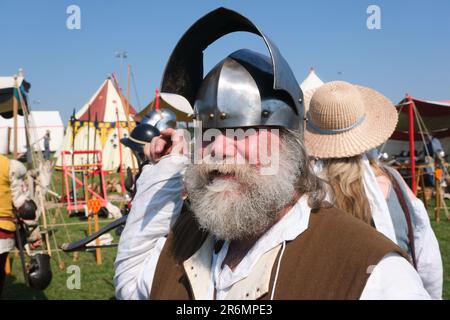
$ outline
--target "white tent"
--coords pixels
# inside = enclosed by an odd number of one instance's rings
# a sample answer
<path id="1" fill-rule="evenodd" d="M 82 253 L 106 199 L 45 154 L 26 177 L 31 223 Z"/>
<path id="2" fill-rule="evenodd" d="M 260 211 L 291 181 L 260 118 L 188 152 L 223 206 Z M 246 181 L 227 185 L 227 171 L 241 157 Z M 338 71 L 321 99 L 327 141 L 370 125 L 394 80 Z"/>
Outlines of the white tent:
<path id="1" fill-rule="evenodd" d="M 128 136 L 127 107 L 129 116 L 128 120 L 133 130 L 135 123 L 132 118 L 136 113 L 132 106 L 128 104 L 125 98 L 121 96 L 116 86 L 110 78 L 107 78 L 100 87 L 90 99 L 75 115 L 75 121 L 69 121 L 60 151 L 85 150 L 102 150 L 102 158 L 103 170 L 116 170 L 120 164 L 120 156 L 122 156 L 122 163 L 126 169 L 127 167 L 134 168 L 137 163 L 129 149 L 120 145 L 119 134 L 121 138 Z M 74 160 L 74 165 L 84 164 L 90 162 L 86 155 L 75 155 Z M 58 152 L 57 167 L 62 167 L 61 152 Z M 72 164 L 72 157 L 65 156 L 65 160 L 67 164 Z"/>
<path id="2" fill-rule="evenodd" d="M 0 154 L 8 154 L 9 152 L 9 125 L 8 120 L 0 116 Z"/>
<path id="3" fill-rule="evenodd" d="M 300 86 L 304 96 L 304 99 L 310 99 L 312 95 L 318 87 L 319 87 L 325 83 L 317 76 L 317 75 L 314 68 L 310 68 L 310 71 L 308 75 L 303 81 Z"/>
<path id="4" fill-rule="evenodd" d="M 24 80 L 24 78 L 23 76 L 11 77 L 12 76 L 8 77 L 1 76 L 0 79 L 0 90 L 2 89 L 9 88 L 20 87 L 22 84 Z"/>
<path id="5" fill-rule="evenodd" d="M 310 68 L 310 71 L 308 75 L 303 81 L 300 86 L 303 92 L 313 90 L 319 87 L 325 83 L 317 76 L 317 75 L 314 68 Z"/>
<path id="6" fill-rule="evenodd" d="M 43 137 L 48 129 L 50 132 L 50 151 L 57 151 L 61 146 L 64 134 L 64 126 L 60 115 L 58 111 L 31 111 L 29 119 L 29 135 L 31 144 L 37 144 L 36 149 L 44 151 L 44 144 Z M 13 152 L 14 146 L 14 139 L 13 130 L 14 122 L 13 118 L 7 119 L 0 117 L 0 154 L 7 154 Z M 21 153 L 26 152 L 27 143 L 26 138 L 26 134 L 24 120 L 24 116 L 18 116 L 17 150 Z"/>
<path id="7" fill-rule="evenodd" d="M 118 168 L 120 164 L 120 150 L 122 150 L 122 159 L 123 163 L 127 164 L 131 164 L 132 159 L 133 155 L 130 148 L 125 147 L 118 142 L 118 131 L 115 127 L 106 141 L 103 152 L 103 158 L 104 156 L 103 165 L 107 168 Z M 121 138 L 126 137 L 129 135 L 127 128 L 121 128 L 121 133 L 120 131 Z M 131 169 L 131 165 L 129 165 Z"/>

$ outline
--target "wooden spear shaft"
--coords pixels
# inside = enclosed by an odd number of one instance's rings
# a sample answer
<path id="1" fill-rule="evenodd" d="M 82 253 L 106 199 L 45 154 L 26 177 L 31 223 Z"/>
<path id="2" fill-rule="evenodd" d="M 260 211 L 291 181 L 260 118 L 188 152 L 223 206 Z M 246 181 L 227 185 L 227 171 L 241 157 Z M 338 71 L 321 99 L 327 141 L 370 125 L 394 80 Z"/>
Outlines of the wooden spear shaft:
<path id="1" fill-rule="evenodd" d="M 41 214 L 42 218 L 43 225 L 45 230 L 45 240 L 48 254 L 51 256 L 51 251 L 49 235 L 48 230 L 46 214 L 44 201 L 43 200 L 42 188 L 39 186 L 37 186 L 38 190 L 38 196 L 40 204 L 40 206 L 42 210 Z"/>

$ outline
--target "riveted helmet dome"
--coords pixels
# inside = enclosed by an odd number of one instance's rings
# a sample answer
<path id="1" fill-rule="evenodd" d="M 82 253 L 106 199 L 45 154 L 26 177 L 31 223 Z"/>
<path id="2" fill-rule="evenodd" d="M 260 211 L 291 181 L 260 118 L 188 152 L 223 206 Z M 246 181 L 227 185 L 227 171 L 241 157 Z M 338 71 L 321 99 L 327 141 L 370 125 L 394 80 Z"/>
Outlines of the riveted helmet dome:
<path id="1" fill-rule="evenodd" d="M 168 128 L 176 128 L 176 114 L 172 111 L 166 108 L 162 108 L 157 110 L 156 109 L 152 110 L 147 114 L 143 117 L 141 123 L 149 124 L 155 127 L 160 131 L 164 130 Z"/>
<path id="2" fill-rule="evenodd" d="M 303 95 L 299 85 L 292 71 L 274 43 L 254 24 L 249 19 L 234 11 L 224 8 L 218 8 L 201 18 L 189 28 L 179 41 L 171 55 L 163 76 L 161 91 L 182 95 L 193 105 L 196 118 L 202 120 L 202 126 L 213 128 L 239 127 L 264 125 L 281 127 L 303 131 L 303 120 L 304 116 Z M 270 58 L 246 49 L 237 51 L 229 56 L 217 65 L 203 79 L 203 51 L 212 43 L 223 36 L 238 31 L 243 31 L 253 33 L 261 37 L 267 46 Z"/>
<path id="3" fill-rule="evenodd" d="M 273 85 L 273 71 L 270 58 L 261 54 L 245 49 L 235 52 L 223 60 L 210 71 L 203 81 L 198 92 L 194 108 L 196 119 L 201 120 L 203 128 L 221 128 L 263 126 L 277 126 L 298 129 L 299 123 L 295 103 L 287 92 L 282 90 L 274 90 Z M 230 85 L 232 83 L 238 84 L 236 86 Z"/>

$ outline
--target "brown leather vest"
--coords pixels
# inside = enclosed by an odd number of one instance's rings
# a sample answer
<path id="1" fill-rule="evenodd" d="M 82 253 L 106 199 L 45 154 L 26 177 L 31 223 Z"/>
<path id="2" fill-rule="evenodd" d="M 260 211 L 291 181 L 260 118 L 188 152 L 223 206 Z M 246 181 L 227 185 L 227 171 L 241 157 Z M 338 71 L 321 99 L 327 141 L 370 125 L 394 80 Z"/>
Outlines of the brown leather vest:
<path id="1" fill-rule="evenodd" d="M 359 299 L 369 276 L 370 266 L 375 266 L 388 252 L 396 252 L 407 258 L 406 254 L 400 248 L 387 238 L 369 225 L 336 208 L 324 208 L 311 213 L 308 229 L 301 234 L 294 240 L 287 243 L 282 259 L 276 286 L 274 298 L 283 300 L 298 299 Z M 173 252 L 174 233 L 171 232 L 161 253 L 156 269 L 151 291 L 150 298 L 155 299 L 185 300 L 193 298 L 191 287 L 181 262 L 174 257 Z M 269 293 L 263 295 L 260 299 L 269 299 L 273 284 L 279 255 L 272 268 Z M 185 212 L 181 214 L 191 214 Z"/>

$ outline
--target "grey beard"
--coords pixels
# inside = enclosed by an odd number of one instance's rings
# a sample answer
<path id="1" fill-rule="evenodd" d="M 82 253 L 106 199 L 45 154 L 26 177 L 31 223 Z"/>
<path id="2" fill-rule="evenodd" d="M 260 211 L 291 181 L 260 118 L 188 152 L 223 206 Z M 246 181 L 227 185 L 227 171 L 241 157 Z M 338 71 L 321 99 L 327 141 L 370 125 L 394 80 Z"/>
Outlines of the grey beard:
<path id="1" fill-rule="evenodd" d="M 299 154 L 294 141 L 285 141 L 281 148 L 278 171 L 276 175 L 260 175 L 257 167 L 246 164 L 241 165 L 219 164 L 193 164 L 188 167 L 185 174 L 186 189 L 191 203 L 191 208 L 200 226 L 220 240 L 239 240 L 257 236 L 272 226 L 279 212 L 291 202 L 295 195 L 297 181 L 300 177 L 299 160 Z M 225 174 L 233 174 L 235 179 L 221 179 L 214 177 L 213 172 Z"/>

